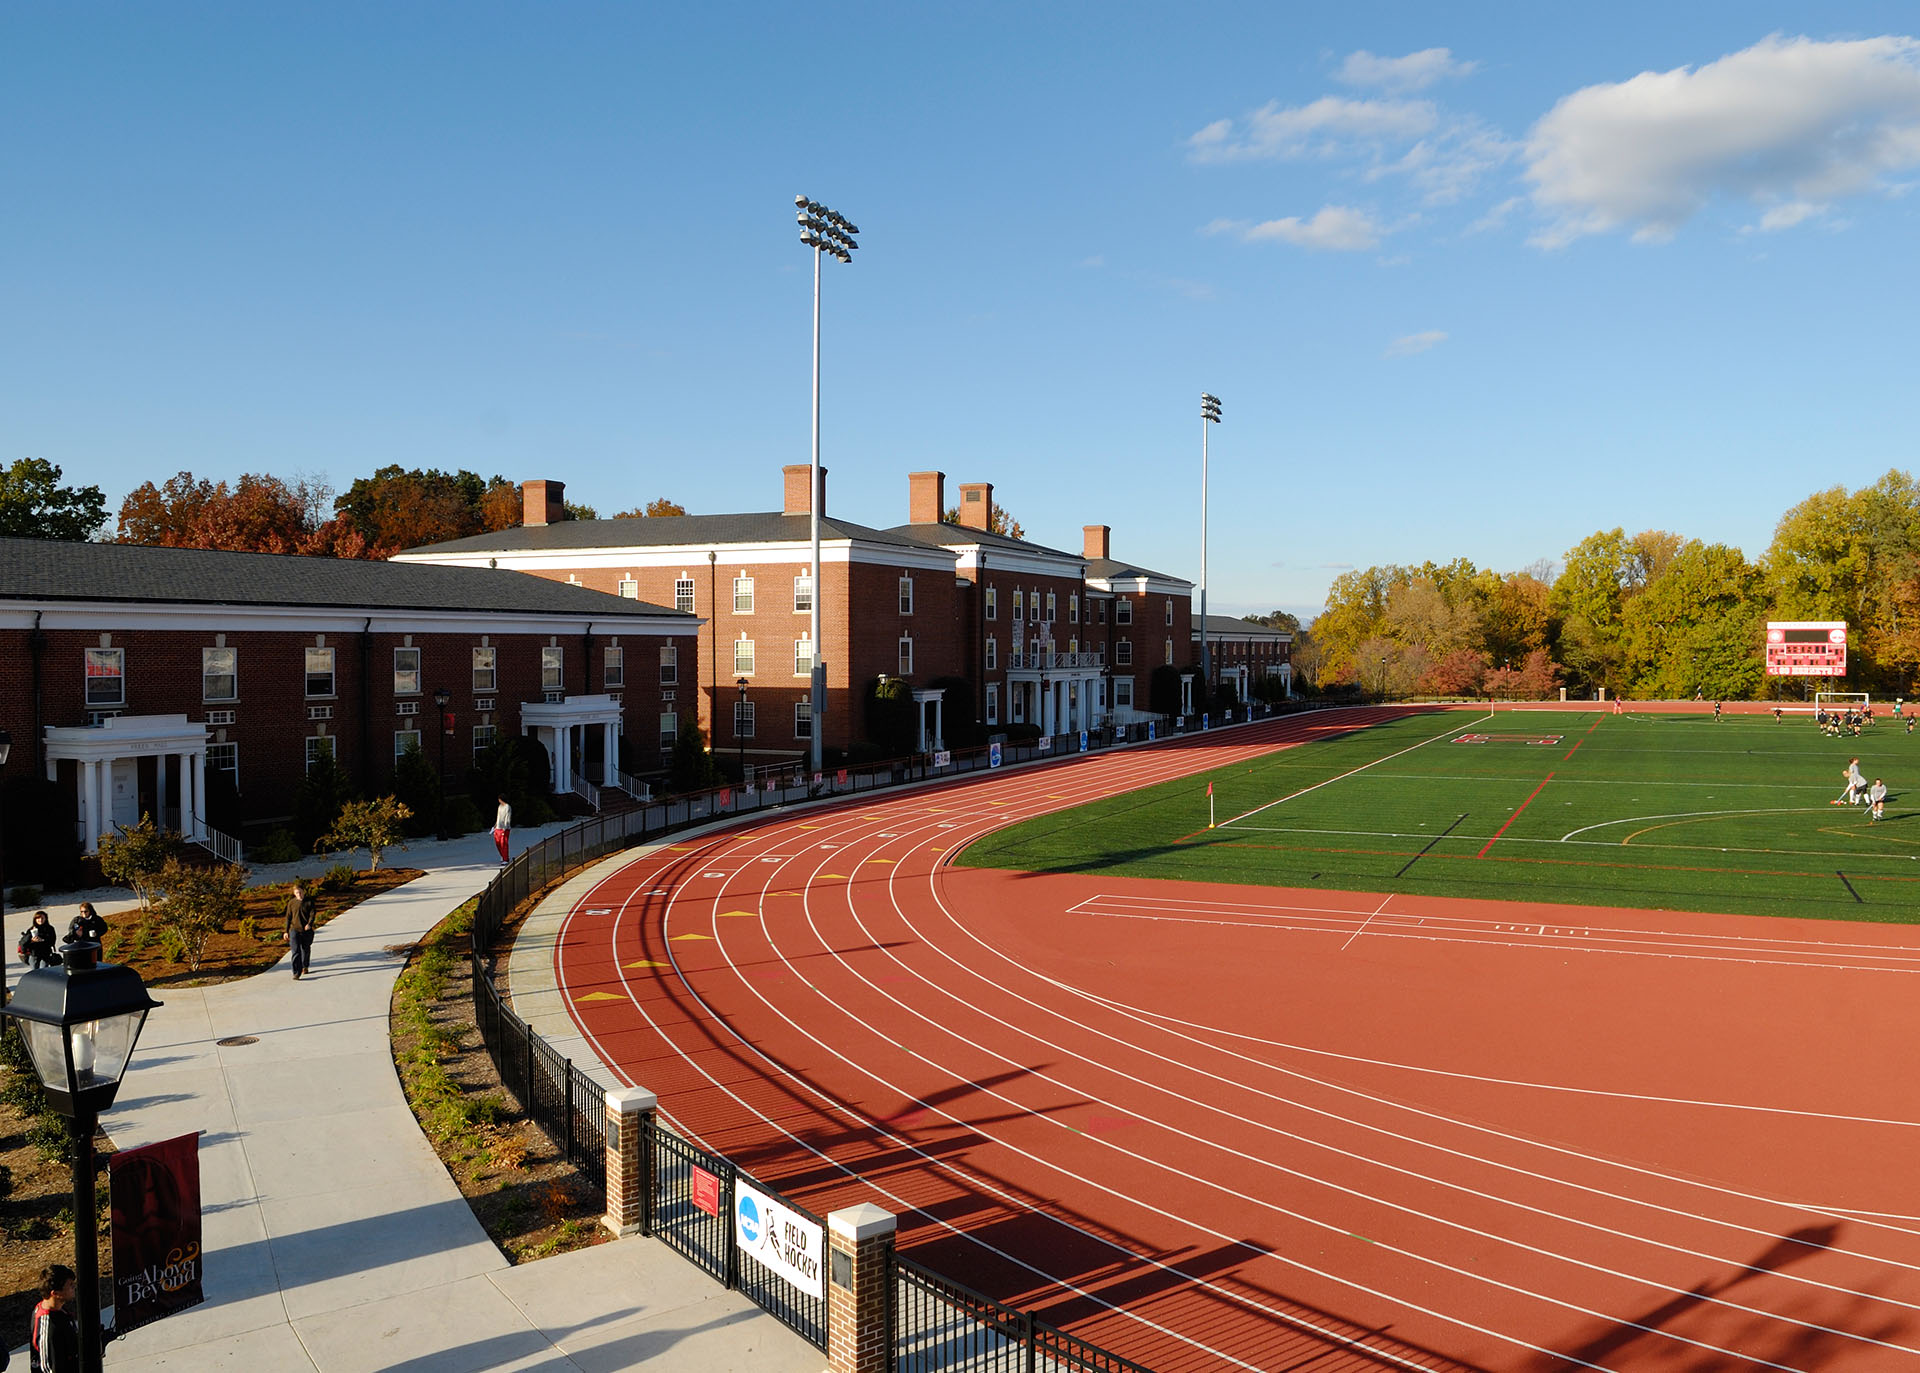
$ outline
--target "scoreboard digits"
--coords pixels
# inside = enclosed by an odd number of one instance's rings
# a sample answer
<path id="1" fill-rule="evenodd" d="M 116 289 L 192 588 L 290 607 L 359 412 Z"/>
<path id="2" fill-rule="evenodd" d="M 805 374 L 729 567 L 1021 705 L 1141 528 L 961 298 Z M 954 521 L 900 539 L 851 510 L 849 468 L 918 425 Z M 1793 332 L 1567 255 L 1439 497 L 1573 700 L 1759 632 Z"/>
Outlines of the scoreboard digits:
<path id="1" fill-rule="evenodd" d="M 1765 671 L 1768 676 L 1845 677 L 1847 627 L 1845 622 L 1768 622 L 1765 652 Z"/>

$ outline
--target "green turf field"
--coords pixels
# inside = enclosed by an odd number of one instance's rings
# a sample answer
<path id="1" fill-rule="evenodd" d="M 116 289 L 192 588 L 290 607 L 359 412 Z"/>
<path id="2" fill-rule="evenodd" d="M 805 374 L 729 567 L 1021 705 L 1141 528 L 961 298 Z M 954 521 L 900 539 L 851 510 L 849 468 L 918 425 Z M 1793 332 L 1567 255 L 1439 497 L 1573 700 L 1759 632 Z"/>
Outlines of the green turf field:
<path id="1" fill-rule="evenodd" d="M 1012 826 L 970 845 L 956 861 L 972 866 L 1501 899 L 1907 922 L 1920 921 L 1920 740 L 1883 721 L 1859 739 L 1826 739 L 1803 717 L 1624 715 L 1572 711 L 1483 715 L 1449 712 L 1411 716 Z M 1890 790 L 1883 822 L 1870 826 L 1866 807 L 1833 807 L 1847 759 L 1857 753 L 1867 778 L 1884 777 Z M 1207 829 L 1207 781 L 1213 781 L 1219 828 Z"/>

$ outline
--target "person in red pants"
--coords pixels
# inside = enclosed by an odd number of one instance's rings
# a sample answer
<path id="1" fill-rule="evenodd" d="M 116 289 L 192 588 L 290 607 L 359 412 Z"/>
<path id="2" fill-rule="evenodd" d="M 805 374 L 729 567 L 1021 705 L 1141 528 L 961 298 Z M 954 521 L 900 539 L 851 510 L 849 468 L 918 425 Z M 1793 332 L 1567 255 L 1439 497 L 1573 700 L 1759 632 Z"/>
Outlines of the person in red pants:
<path id="1" fill-rule="evenodd" d="M 509 834 L 513 812 L 504 794 L 498 796 L 495 822 L 492 833 L 502 866 L 509 862 Z"/>

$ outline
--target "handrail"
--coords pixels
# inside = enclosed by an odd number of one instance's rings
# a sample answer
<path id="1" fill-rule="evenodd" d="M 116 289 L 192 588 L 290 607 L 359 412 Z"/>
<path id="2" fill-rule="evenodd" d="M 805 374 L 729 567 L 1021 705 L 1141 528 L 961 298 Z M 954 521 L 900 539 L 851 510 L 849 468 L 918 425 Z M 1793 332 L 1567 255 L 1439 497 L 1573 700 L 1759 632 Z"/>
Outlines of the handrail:
<path id="1" fill-rule="evenodd" d="M 584 777 L 576 775 L 571 780 L 570 789 L 573 793 L 585 799 L 596 813 L 601 809 L 600 788 Z"/>

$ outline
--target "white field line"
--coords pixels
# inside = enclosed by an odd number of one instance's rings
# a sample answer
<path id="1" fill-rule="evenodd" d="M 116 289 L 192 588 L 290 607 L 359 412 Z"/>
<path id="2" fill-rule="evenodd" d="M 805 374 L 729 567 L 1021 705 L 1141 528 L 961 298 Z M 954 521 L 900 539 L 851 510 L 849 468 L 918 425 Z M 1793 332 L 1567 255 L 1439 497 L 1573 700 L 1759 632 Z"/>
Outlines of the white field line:
<path id="1" fill-rule="evenodd" d="M 1410 746 L 1269 802 L 1230 819 L 1218 827 L 1226 828 L 1272 807 L 1311 793 L 1425 746 L 1441 738 L 1462 733 L 1477 721 L 1470 721 L 1466 727 L 1454 723 L 1439 733 Z"/>

